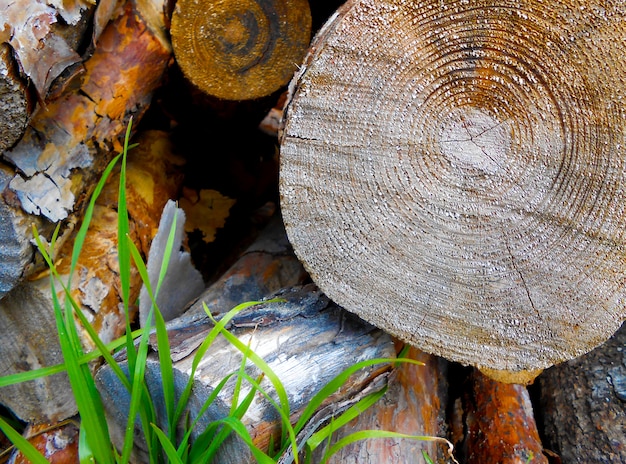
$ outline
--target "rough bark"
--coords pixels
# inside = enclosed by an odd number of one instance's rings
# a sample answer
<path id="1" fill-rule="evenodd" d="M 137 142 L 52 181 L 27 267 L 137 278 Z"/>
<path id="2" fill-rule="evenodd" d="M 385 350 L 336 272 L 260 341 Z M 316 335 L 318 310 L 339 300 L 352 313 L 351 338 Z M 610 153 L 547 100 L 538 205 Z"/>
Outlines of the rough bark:
<path id="1" fill-rule="evenodd" d="M 389 378 L 388 389 L 383 398 L 361 414 L 350 423 L 335 432 L 332 439 L 332 444 L 352 433 L 362 430 L 383 430 L 415 435 L 438 437 L 446 437 L 445 414 L 447 399 L 446 361 L 411 348 L 406 357 L 420 361 L 425 365 L 400 364 Z M 435 462 L 447 462 L 448 447 L 440 443 L 407 439 L 372 439 L 357 442 L 343 448 L 328 461 L 333 464 L 414 464 L 427 462 L 423 456 L 423 451 Z M 324 450 L 320 449 L 314 462 L 320 462 Z"/>
<path id="2" fill-rule="evenodd" d="M 461 397 L 455 400 L 452 410 L 453 423 L 460 424 L 454 434 L 460 461 L 469 464 L 499 463 L 514 464 L 545 464 L 549 462 L 544 454 L 528 390 L 523 385 L 506 384 L 492 380 L 475 369 L 469 377 Z"/>
<path id="3" fill-rule="evenodd" d="M 541 398 L 540 410 L 547 448 L 557 453 L 562 463 L 582 463 L 589 464 L 610 463 L 615 464 L 626 463 L 626 326 L 623 326 L 607 343 L 580 358 L 555 366 L 545 371 L 538 379 Z"/>
<path id="4" fill-rule="evenodd" d="M 121 150 L 121 141 L 131 115 L 138 121 L 149 104 L 153 92 L 159 85 L 171 54 L 168 42 L 164 41 L 162 25 L 145 22 L 138 5 L 128 1 L 100 35 L 94 53 L 84 64 L 85 69 L 81 82 L 66 87 L 59 97 L 39 107 L 20 142 L 2 155 L 3 161 L 14 166 L 15 171 L 3 185 L 0 218 L 3 225 L 3 242 L 16 245 L 7 250 L 0 248 L 0 288 L 4 293 L 33 270 L 29 268 L 31 255 L 24 251 L 30 244 L 32 223 L 36 224 L 45 236 L 60 221 L 67 221 L 61 232 L 61 243 L 71 228 L 66 226 L 77 221 L 98 177 L 115 152 Z"/>
<path id="5" fill-rule="evenodd" d="M 477 366 L 495 378 L 509 382 L 530 382 L 541 370 L 589 351 L 611 337 L 624 320 L 626 222 L 623 115 L 626 111 L 624 93 L 626 13 L 621 3 L 590 5 L 588 1 L 486 0 L 457 1 L 351 0 L 322 27 L 292 84 L 281 142 L 281 205 L 288 235 L 296 253 L 320 288 L 340 305 L 416 347 L 466 365 Z"/>
<path id="6" fill-rule="evenodd" d="M 306 52 L 311 36 L 311 16 L 308 0 L 278 0 L 240 2 L 236 0 L 216 1 L 178 0 L 172 16 L 172 43 L 177 62 L 185 75 L 193 84 L 208 95 L 228 100 L 247 100 L 267 96 L 286 86 Z"/>
<path id="7" fill-rule="evenodd" d="M 28 119 L 34 105 L 26 84 L 18 73 L 17 66 L 12 60 L 10 47 L 5 44 L 0 44 L 0 153 L 11 147 L 20 139 L 26 128 Z"/>
<path id="8" fill-rule="evenodd" d="M 291 418 L 295 423 L 314 394 L 339 373 L 356 362 L 376 357 L 394 357 L 395 353 L 393 342 L 389 336 L 342 310 L 325 297 L 312 285 L 288 290 L 280 294 L 287 302 L 261 305 L 239 313 L 229 325 L 230 331 L 266 361 L 284 385 L 290 404 Z M 236 348 L 223 338 L 217 338 L 202 359 L 194 378 L 195 384 L 189 408 L 191 420 L 196 417 L 201 406 L 218 383 L 227 375 L 238 370 L 242 357 Z M 176 390 L 179 395 L 187 381 L 194 352 L 214 325 L 206 319 L 189 325 L 188 319 L 170 321 L 169 330 L 175 373 Z M 103 395 L 105 408 L 113 435 L 119 438 L 125 429 L 129 400 L 129 394 L 106 365 L 97 372 L 98 387 Z M 242 419 L 252 436 L 254 443 L 266 451 L 272 435 L 275 440 L 280 428 L 279 417 L 265 398 L 258 395 Z M 304 438 L 324 423 L 342 403 L 357 395 L 389 369 L 389 364 L 365 369 L 354 375 L 340 391 L 320 411 L 320 415 L 304 429 Z M 200 421 L 196 435 L 210 422 L 225 416 L 230 407 L 234 384 L 229 382 Z M 253 462 L 247 446 L 234 437 L 220 451 L 216 461 L 224 464 Z M 157 353 L 151 353 L 147 365 L 147 380 L 151 393 L 160 405 L 159 368 Z M 145 444 L 139 443 L 135 451 L 138 461 L 145 461 Z M 261 383 L 276 400 L 275 393 L 267 378 Z M 249 363 L 248 373 L 255 378 L 260 372 Z M 158 410 L 159 421 L 164 420 L 164 411 Z M 382 388 L 383 382 L 375 387 Z"/>
<path id="9" fill-rule="evenodd" d="M 122 335 L 125 327 L 117 259 L 117 194 L 119 186 L 119 173 L 114 173 L 97 200 L 91 224 L 71 281 L 72 295 L 102 340 L 106 343 Z M 6 374 L 62 363 L 58 340 L 48 273 L 41 273 L 18 285 L 0 301 L 0 371 Z M 140 145 L 130 153 L 127 166 L 127 200 L 131 226 L 130 236 L 145 258 L 156 232 L 164 205 L 170 198 L 177 198 L 182 181 L 181 158 L 175 155 L 165 133 L 156 131 L 148 131 L 135 138 Z M 63 420 L 76 414 L 76 408 L 69 383 L 64 373 L 0 389 L 0 402 L 8 407 L 19 417 L 31 423 L 52 422 Z M 74 239 L 73 235 L 55 255 L 55 261 L 63 282 L 67 282 Z M 133 267 L 130 301 L 135 301 L 139 295 L 142 281 Z M 86 350 L 94 345 L 85 331 L 81 336 Z M 64 299 L 60 285 L 57 289 L 59 298 Z"/>

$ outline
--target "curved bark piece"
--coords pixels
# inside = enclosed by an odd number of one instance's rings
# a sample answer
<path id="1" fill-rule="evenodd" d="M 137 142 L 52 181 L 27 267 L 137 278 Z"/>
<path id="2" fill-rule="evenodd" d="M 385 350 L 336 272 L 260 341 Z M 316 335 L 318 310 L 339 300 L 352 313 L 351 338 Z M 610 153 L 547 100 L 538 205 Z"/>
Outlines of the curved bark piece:
<path id="1" fill-rule="evenodd" d="M 248 100 L 270 95 L 288 83 L 306 52 L 310 40 L 312 20 L 308 0 L 229 0 L 215 1 L 179 0 L 172 16 L 171 34 L 175 57 L 183 72 L 190 81 L 206 94 L 228 100 Z"/>
<path id="2" fill-rule="evenodd" d="M 3 159 L 15 166 L 15 173 L 2 190 L 4 201 L 0 201 L 0 222 L 11 219 L 12 215 L 25 215 L 27 220 L 15 224 L 2 239 L 26 247 L 30 246 L 31 222 L 53 225 L 62 220 L 76 221 L 100 174 L 116 151 L 121 151 L 121 142 L 131 115 L 137 121 L 148 107 L 154 90 L 159 86 L 171 54 L 169 44 L 163 40 L 160 34 L 152 33 L 151 24 L 146 24 L 129 1 L 120 13 L 101 34 L 94 54 L 85 63 L 85 73 L 79 88 L 66 90 L 60 97 L 40 108 L 33 117 L 22 139 L 10 150 L 3 153 Z M 29 263 L 15 263 L 18 267 L 9 269 L 4 250 L 0 247 L 0 270 L 12 276 L 24 276 Z M 15 277 L 4 281 L 0 273 L 0 287 L 6 291 L 16 285 Z M 61 233 L 64 238 L 66 229 L 62 228 Z M 45 236 L 46 230 L 39 229 Z"/>
<path id="3" fill-rule="evenodd" d="M 626 64 L 624 5 L 612 2 L 598 9 L 581 0 L 546 2 L 535 0 L 425 0 L 349 1 L 320 31 L 302 68 L 292 83 L 281 143 L 281 206 L 288 234 L 295 251 L 316 283 L 337 303 L 416 347 L 461 363 L 482 368 L 505 382 L 527 382 L 543 368 L 583 354 L 608 339 L 624 321 L 626 221 L 626 171 L 624 167 Z"/>

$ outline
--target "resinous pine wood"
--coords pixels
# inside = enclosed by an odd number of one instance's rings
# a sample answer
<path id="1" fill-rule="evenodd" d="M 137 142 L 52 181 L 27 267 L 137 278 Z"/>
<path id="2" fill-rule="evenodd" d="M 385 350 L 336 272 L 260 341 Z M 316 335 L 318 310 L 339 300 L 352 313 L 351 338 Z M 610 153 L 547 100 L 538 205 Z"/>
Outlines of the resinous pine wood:
<path id="1" fill-rule="evenodd" d="M 320 288 L 337 303 L 405 341 L 434 354 L 477 367 L 498 380 L 521 383 L 531 381 L 541 369 L 582 354 L 607 340 L 625 320 L 625 156 L 626 5 L 620 1 L 538 0 L 350 0 L 319 31 L 301 69 L 292 82 L 281 141 L 281 206 L 288 234 L 295 251 Z"/>
<path id="2" fill-rule="evenodd" d="M 267 96 L 287 85 L 305 54 L 311 38 L 311 15 L 308 0 L 222 0 L 179 0 L 173 13 L 171 31 L 173 47 L 177 62 L 188 79 L 206 94 L 226 100 L 246 100 Z"/>

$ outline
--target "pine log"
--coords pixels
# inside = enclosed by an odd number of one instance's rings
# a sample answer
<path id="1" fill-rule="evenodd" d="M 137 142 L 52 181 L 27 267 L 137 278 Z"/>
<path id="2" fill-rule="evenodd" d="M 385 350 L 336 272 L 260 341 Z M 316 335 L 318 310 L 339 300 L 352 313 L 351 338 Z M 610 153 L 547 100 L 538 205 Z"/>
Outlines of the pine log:
<path id="1" fill-rule="evenodd" d="M 3 242 L 16 245 L 0 249 L 0 291 L 6 292 L 25 276 L 35 270 L 30 268 L 32 255 L 23 251 L 30 245 L 32 223 L 36 224 L 44 235 L 48 235 L 58 221 L 65 221 L 61 234 L 61 244 L 77 220 L 103 169 L 115 153 L 121 151 L 121 141 L 131 116 L 139 120 L 149 104 L 153 91 L 159 86 L 171 54 L 169 46 L 163 35 L 164 18 L 150 17 L 150 24 L 141 16 L 147 2 L 142 2 L 142 11 L 131 2 L 127 2 L 100 35 L 94 53 L 85 63 L 85 72 L 78 87 L 68 86 L 61 96 L 40 106 L 19 143 L 1 155 L 4 162 L 14 165 L 15 171 L 8 182 L 2 182 L 3 188 L 0 204 L 0 221 L 3 225 Z"/>
<path id="2" fill-rule="evenodd" d="M 447 375 L 447 363 L 442 359 L 411 348 L 406 356 L 424 363 L 424 365 L 401 364 L 395 368 L 388 382 L 388 390 L 382 398 L 350 423 L 335 432 L 332 438 L 332 444 L 352 433 L 362 430 L 383 430 L 415 435 L 438 437 L 446 437 Z M 329 460 L 329 464 L 415 464 L 427 462 L 423 456 L 423 451 L 435 462 L 447 462 L 447 447 L 434 442 L 395 439 L 373 439 L 356 442 L 342 449 Z M 325 449 L 319 448 L 315 462 L 320 462 Z"/>
<path id="3" fill-rule="evenodd" d="M 230 0 L 216 2 L 212 0 L 179 0 L 173 13 L 171 27 L 172 43 L 176 60 L 187 79 L 207 95 L 227 100 L 248 100 L 267 96 L 286 86 L 306 52 L 311 36 L 311 14 L 308 0 L 257 0 L 245 2 Z"/>
<path id="4" fill-rule="evenodd" d="M 460 425 L 459 430 L 453 433 L 458 456 L 461 462 L 468 464 L 498 463 L 505 464 L 547 464 L 548 460 L 544 454 L 528 390 L 525 386 L 498 382 L 482 374 L 474 369 L 468 378 L 461 396 L 454 401 L 452 422 Z"/>
<path id="5" fill-rule="evenodd" d="M 460 363 L 475 366 L 501 381 L 527 383 L 547 367 L 583 354 L 607 340 L 624 322 L 626 225 L 626 172 L 624 165 L 626 67 L 625 14 L 622 4 L 610 3 L 595 9 L 586 0 L 542 1 L 443 0 L 350 0 L 320 29 L 305 60 L 293 81 L 281 139 L 280 187 L 282 212 L 290 242 L 312 278 L 333 301 L 414 346 Z"/>
<path id="6" fill-rule="evenodd" d="M 259 305 L 238 314 L 229 325 L 229 330 L 266 361 L 284 385 L 290 404 L 291 418 L 295 423 L 314 394 L 329 381 L 353 363 L 376 357 L 394 357 L 395 353 L 393 342 L 389 336 L 340 309 L 311 285 L 287 290 L 279 295 L 287 302 Z M 228 341 L 219 337 L 202 359 L 194 378 L 194 388 L 188 409 L 190 421 L 197 417 L 199 409 L 215 387 L 227 374 L 237 371 L 241 362 L 241 355 Z M 214 325 L 206 318 L 190 325 L 187 319 L 170 321 L 169 330 L 175 374 L 176 391 L 179 395 L 187 381 L 194 352 Z M 305 438 L 327 420 L 343 404 L 351 404 L 350 398 L 357 397 L 367 387 L 382 388 L 381 380 L 390 366 L 383 365 L 365 369 L 354 375 L 341 390 L 326 403 L 314 420 L 305 429 Z M 129 395 L 108 366 L 104 366 L 98 371 L 96 380 L 103 397 L 110 428 L 117 446 L 126 426 Z M 279 418 L 268 401 L 259 394 L 242 420 L 251 434 L 254 443 L 266 451 L 272 435 L 276 440 L 280 427 Z M 202 418 L 194 436 L 195 438 L 209 422 L 225 417 L 230 407 L 234 383 L 229 382 Z M 241 464 L 253 461 L 247 446 L 233 435 L 220 451 L 216 461 L 225 464 Z M 149 354 L 146 377 L 149 389 L 157 405 L 162 405 L 159 367 L 157 353 Z M 138 441 L 135 458 L 139 462 L 146 462 L 145 443 Z M 261 383 L 276 400 L 275 393 L 266 377 Z M 254 378 L 260 372 L 249 362 L 247 372 Z M 158 422 L 163 428 L 165 411 L 157 409 Z"/>
<path id="7" fill-rule="evenodd" d="M 557 454 L 563 464 L 572 463 L 598 464 L 602 463 L 621 464 L 626 463 L 626 324 L 607 343 L 585 355 L 573 360 L 548 369 L 538 378 L 540 401 L 546 447 Z"/>
<path id="8" fill-rule="evenodd" d="M 122 335 L 125 329 L 125 318 L 123 310 L 117 259 L 117 194 L 119 186 L 119 171 L 113 174 L 96 202 L 92 222 L 71 282 L 72 295 L 105 344 Z M 0 300 L 0 372 L 6 374 L 25 371 L 61 363 L 62 359 L 58 343 L 49 276 L 45 271 L 20 284 Z M 135 139 L 140 145 L 129 154 L 127 169 L 127 200 L 131 225 L 130 236 L 145 258 L 158 227 L 158 220 L 166 202 L 171 198 L 177 198 L 182 182 L 182 159 L 174 154 L 166 133 L 148 130 Z M 58 422 L 76 414 L 76 407 L 66 374 L 60 374 L 0 389 L 0 402 L 12 410 L 20 418 L 31 423 Z M 56 264 L 63 282 L 67 282 L 74 239 L 73 235 L 56 254 Z M 131 301 L 136 301 L 141 287 L 141 280 L 134 267 L 131 276 Z M 80 335 L 86 351 L 95 346 L 85 331 Z M 63 299 L 61 287 L 57 286 L 58 296 Z"/>
<path id="9" fill-rule="evenodd" d="M 78 422 L 70 420 L 60 424 L 35 424 L 27 426 L 23 434 L 34 447 L 42 454 L 49 464 L 75 464 L 79 463 L 78 447 L 78 439 L 79 431 Z M 28 464 L 32 462 L 28 459 L 20 452 L 14 452 L 10 459 L 10 464 Z"/>

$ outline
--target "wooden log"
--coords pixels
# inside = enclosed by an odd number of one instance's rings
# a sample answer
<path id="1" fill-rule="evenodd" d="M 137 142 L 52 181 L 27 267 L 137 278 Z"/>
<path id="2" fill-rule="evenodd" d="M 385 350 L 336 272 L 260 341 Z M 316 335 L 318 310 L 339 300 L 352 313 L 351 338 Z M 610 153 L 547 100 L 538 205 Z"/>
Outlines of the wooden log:
<path id="1" fill-rule="evenodd" d="M 528 383 L 543 369 L 580 355 L 606 341 L 625 320 L 624 252 L 626 223 L 624 158 L 625 62 L 626 44 L 620 39 L 626 32 L 623 8 L 615 3 L 597 10 L 580 0 L 552 2 L 472 0 L 466 1 L 350 0 L 319 31 L 303 64 L 292 83 L 281 141 L 280 191 L 282 212 L 291 243 L 314 281 L 335 302 L 410 344 L 462 364 L 476 366 L 501 381 Z"/>
<path id="2" fill-rule="evenodd" d="M 311 16 L 308 0 L 278 0 L 241 2 L 234 0 L 217 2 L 211 1 L 179 0 L 173 13 L 171 29 L 172 43 L 177 62 L 187 79 L 208 95 L 227 100 L 248 100 L 267 96 L 286 86 L 306 52 L 311 36 Z"/>
<path id="3" fill-rule="evenodd" d="M 538 379 L 540 398 L 539 402 L 545 437 L 545 446 L 559 456 L 559 463 L 626 463 L 626 324 L 605 344 L 583 356 L 546 370 Z"/>
<path id="4" fill-rule="evenodd" d="M 265 298 L 281 289 L 302 284 L 308 279 L 308 275 L 296 257 L 287 239 L 280 215 L 275 215 L 264 228 L 254 242 L 250 245 L 233 265 L 215 282 L 206 289 L 189 308 L 182 317 L 193 319 L 206 317 L 203 307 L 204 303 L 213 314 L 217 315 L 228 311 L 239 304 L 248 301 L 253 301 Z"/>
<path id="5" fill-rule="evenodd" d="M 459 430 L 454 433 L 457 451 L 460 461 L 469 464 L 499 463 L 514 464 L 545 464 L 549 462 L 543 450 L 528 390 L 525 386 L 498 382 L 482 374 L 477 370 L 473 370 L 467 380 L 462 396 L 456 400 L 453 409 L 453 423 L 457 423 Z"/>
<path id="6" fill-rule="evenodd" d="M 384 430 L 413 435 L 446 437 L 447 375 L 447 363 L 442 359 L 411 348 L 406 357 L 425 363 L 423 365 L 401 364 L 395 368 L 388 382 L 388 390 L 380 400 L 347 425 L 334 433 L 332 443 L 336 442 L 352 433 L 362 430 Z M 435 442 L 423 442 L 405 439 L 372 439 L 356 442 L 342 449 L 329 460 L 329 464 L 388 464 L 414 464 L 426 462 L 421 452 L 425 452 L 435 462 L 447 462 L 447 448 Z M 319 448 L 313 462 L 320 462 L 325 448 Z"/>
<path id="7" fill-rule="evenodd" d="M 122 335 L 126 329 L 119 280 L 117 256 L 117 194 L 119 186 L 119 171 L 114 173 L 98 198 L 89 230 L 71 282 L 72 295 L 105 344 Z M 17 286 L 0 301 L 0 371 L 8 374 L 61 363 L 62 358 L 58 344 L 49 275 L 43 272 Z M 157 229 L 159 217 L 168 199 L 177 197 L 182 181 L 182 159 L 174 154 L 166 132 L 146 131 L 135 138 L 140 145 L 129 154 L 127 169 L 127 199 L 131 225 L 130 236 L 145 258 Z M 0 402 L 8 407 L 20 418 L 31 423 L 54 423 L 76 415 L 76 407 L 66 374 L 59 374 L 27 383 L 0 388 Z M 63 281 L 67 282 L 74 238 L 70 237 L 56 255 L 56 265 Z M 139 295 L 142 282 L 134 267 L 131 273 L 131 301 L 135 301 Z M 93 343 L 85 331 L 81 336 L 85 349 L 94 348 Z M 64 298 L 60 285 L 57 289 L 59 298 Z"/>
<path id="8" fill-rule="evenodd" d="M 49 464 L 74 464 L 79 462 L 78 445 L 79 426 L 77 421 L 70 421 L 59 424 L 44 424 L 28 425 L 23 434 L 33 446 L 42 454 Z M 21 452 L 14 452 L 9 461 L 12 464 L 29 464 L 31 461 L 26 458 Z"/>
<path id="9" fill-rule="evenodd" d="M 55 224 L 63 220 L 70 225 L 76 222 L 100 174 L 115 152 L 121 150 L 121 142 L 131 115 L 138 121 L 149 104 L 153 91 L 159 86 L 171 54 L 168 42 L 164 39 L 162 29 L 163 17 L 159 26 L 156 16 L 151 18 L 149 24 L 132 2 L 124 4 L 115 19 L 102 32 L 93 55 L 85 63 L 85 73 L 78 88 L 68 87 L 59 98 L 49 101 L 36 112 L 20 142 L 2 155 L 3 160 L 16 168 L 13 176 L 4 186 L 0 203 L 0 222 L 5 223 L 4 241 L 17 244 L 10 249 L 0 248 L 0 289 L 8 290 L 27 274 L 33 272 L 31 254 L 23 253 L 22 249 L 30 245 L 32 223 L 36 224 L 44 235 L 50 234 Z M 72 228 L 65 226 L 61 232 L 61 244 Z M 27 215 L 25 221 L 22 213 L 15 212 L 16 208 L 23 210 Z"/>
<path id="10" fill-rule="evenodd" d="M 330 380 L 354 363 L 376 357 L 394 357 L 395 353 L 393 342 L 389 336 L 342 310 L 324 296 L 312 285 L 290 289 L 280 294 L 287 302 L 261 305 L 246 310 L 235 317 L 229 327 L 236 336 L 266 361 L 284 385 L 289 400 L 292 421 L 296 422 L 312 397 Z M 227 374 L 237 371 L 241 362 L 240 352 L 224 338 L 218 338 L 203 358 L 195 375 L 195 386 L 188 410 L 192 421 L 198 414 L 199 409 L 215 387 Z M 175 374 L 176 391 L 179 395 L 187 381 L 194 352 L 214 325 L 206 319 L 190 325 L 188 319 L 170 321 L 169 330 Z M 129 399 L 128 393 L 108 367 L 104 366 L 98 371 L 96 380 L 103 397 L 110 428 L 118 440 L 125 430 Z M 279 417 L 264 397 L 257 396 L 242 420 L 250 432 L 254 443 L 266 451 L 272 435 L 275 440 L 280 428 Z M 389 364 L 365 369 L 354 375 L 320 412 L 322 419 L 329 419 L 335 406 L 343 402 L 350 405 L 350 398 L 357 395 L 389 369 Z M 194 437 L 209 423 L 225 416 L 230 407 L 234 383 L 229 382 L 203 417 Z M 224 464 L 253 462 L 247 446 L 234 436 L 221 450 L 216 460 Z M 161 393 L 159 366 L 156 353 L 150 353 L 147 365 L 147 382 L 151 393 L 159 406 Z M 145 443 L 138 441 L 135 459 L 146 463 Z M 324 422 L 319 416 L 306 427 L 303 437 L 316 430 Z M 266 377 L 261 383 L 271 396 L 277 398 Z M 164 426 L 164 411 L 159 409 L 157 413 L 159 425 Z M 254 377 L 260 372 L 250 363 L 248 373 Z M 381 389 L 384 384 L 375 384 Z"/>

